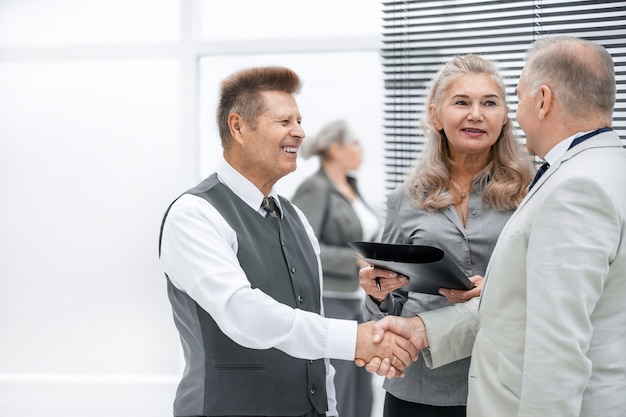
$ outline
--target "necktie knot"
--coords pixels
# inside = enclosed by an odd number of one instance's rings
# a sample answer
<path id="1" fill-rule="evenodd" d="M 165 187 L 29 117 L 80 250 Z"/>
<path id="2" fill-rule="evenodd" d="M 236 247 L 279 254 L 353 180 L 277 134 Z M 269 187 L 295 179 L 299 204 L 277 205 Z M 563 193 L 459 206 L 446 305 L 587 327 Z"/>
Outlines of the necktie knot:
<path id="1" fill-rule="evenodd" d="M 547 170 L 550 166 L 548 162 L 544 162 L 537 171 L 535 176 L 530 186 L 529 187 L 529 191 L 532 189 L 535 184 L 539 179 Z"/>
<path id="2" fill-rule="evenodd" d="M 277 205 L 273 197 L 269 196 L 271 197 L 265 197 L 263 198 L 262 207 L 266 212 L 266 217 L 270 216 L 276 218 L 278 217 L 279 210 Z"/>

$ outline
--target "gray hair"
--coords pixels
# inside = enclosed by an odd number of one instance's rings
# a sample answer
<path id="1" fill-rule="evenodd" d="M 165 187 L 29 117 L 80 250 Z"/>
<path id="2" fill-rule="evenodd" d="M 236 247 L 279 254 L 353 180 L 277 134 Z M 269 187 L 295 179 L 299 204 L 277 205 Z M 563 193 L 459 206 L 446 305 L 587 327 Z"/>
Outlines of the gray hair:
<path id="1" fill-rule="evenodd" d="M 317 134 L 304 140 L 299 150 L 299 155 L 305 159 L 307 159 L 312 156 L 319 156 L 321 160 L 325 158 L 331 145 L 335 143 L 342 145 L 353 142 L 358 140 L 357 136 L 346 121 L 342 119 L 338 119 L 327 123 L 321 128 Z"/>
<path id="2" fill-rule="evenodd" d="M 508 111 L 508 104 L 506 104 L 506 90 L 504 82 L 499 72 L 497 64 L 493 61 L 478 55 L 472 54 L 468 54 L 464 56 L 455 56 L 440 69 L 433 79 L 427 94 L 424 114 L 420 121 L 421 127 L 426 138 L 432 143 L 438 143 L 442 144 L 447 141 L 442 132 L 438 132 L 433 121 L 429 115 L 428 108 L 432 103 L 439 113 L 442 101 L 450 85 L 460 76 L 470 74 L 482 74 L 486 75 L 498 86 Z M 510 125 L 510 121 L 507 121 L 507 125 Z"/>
<path id="3" fill-rule="evenodd" d="M 562 104 L 565 110 L 573 117 L 580 117 L 592 114 L 612 115 L 616 97 L 616 90 L 614 64 L 610 53 L 602 46 L 592 42 L 571 36 L 554 36 L 541 39 L 535 42 L 528 50 L 526 68 L 524 74 L 528 83 L 531 95 L 535 94 L 542 84 L 549 86 L 555 96 Z"/>

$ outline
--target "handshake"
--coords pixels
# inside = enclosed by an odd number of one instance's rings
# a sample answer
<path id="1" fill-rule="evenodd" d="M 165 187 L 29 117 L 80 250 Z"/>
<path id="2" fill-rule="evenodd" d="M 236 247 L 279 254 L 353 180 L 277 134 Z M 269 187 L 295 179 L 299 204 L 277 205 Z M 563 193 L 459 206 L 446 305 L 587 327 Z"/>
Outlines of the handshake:
<path id="1" fill-rule="evenodd" d="M 359 325 L 355 358 L 356 366 L 365 366 L 368 371 L 389 378 L 402 377 L 404 369 L 417 359 L 419 351 L 429 346 L 425 325 L 419 316 L 409 317 L 387 316 L 377 322 L 373 321 Z M 375 302 L 380 303 L 387 297 L 389 293 L 403 286 L 408 282 L 407 278 L 392 271 L 365 265 L 359 272 L 361 286 Z M 452 303 L 462 303 L 480 295 L 485 277 L 476 275 L 469 278 L 475 286 L 471 290 L 461 291 L 441 288 L 438 292 Z"/>
<path id="2" fill-rule="evenodd" d="M 360 367 L 365 366 L 368 371 L 389 378 L 403 377 L 405 369 L 418 358 L 419 351 L 429 346 L 424 324 L 419 316 L 411 317 L 388 316 L 378 321 L 372 321 L 358 325 L 355 364 Z"/>

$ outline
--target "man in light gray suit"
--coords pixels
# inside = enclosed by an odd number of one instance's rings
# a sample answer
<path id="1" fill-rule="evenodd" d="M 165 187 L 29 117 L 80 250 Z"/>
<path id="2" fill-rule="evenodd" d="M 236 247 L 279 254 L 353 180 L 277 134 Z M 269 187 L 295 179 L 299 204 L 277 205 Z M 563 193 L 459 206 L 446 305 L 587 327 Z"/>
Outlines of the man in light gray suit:
<path id="1" fill-rule="evenodd" d="M 613 61 L 606 49 L 593 43 L 570 37 L 553 37 L 537 41 L 531 48 L 516 91 L 518 97 L 517 120 L 527 137 L 527 150 L 548 162 L 550 166 L 531 189 L 502 231 L 489 264 L 481 297 L 406 319 L 390 315 L 378 323 L 378 331 L 389 329 L 412 338 L 430 365 L 435 367 L 472 354 L 469 376 L 468 417 L 570 417 L 623 417 L 626 412 L 626 227 L 626 154 L 618 135 L 610 128 L 616 91 Z M 375 360 L 367 365 L 368 370 L 393 376 L 394 371 L 389 362 Z M 360 275 L 383 276 L 387 271 L 364 269 Z"/>

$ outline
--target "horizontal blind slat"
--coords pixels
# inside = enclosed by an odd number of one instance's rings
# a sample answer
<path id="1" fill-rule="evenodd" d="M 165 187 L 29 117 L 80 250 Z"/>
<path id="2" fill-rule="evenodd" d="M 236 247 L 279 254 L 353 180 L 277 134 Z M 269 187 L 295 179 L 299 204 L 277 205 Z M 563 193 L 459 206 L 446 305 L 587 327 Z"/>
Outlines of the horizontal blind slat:
<path id="1" fill-rule="evenodd" d="M 424 112 L 426 91 L 432 78 L 442 65 L 456 55 L 476 53 L 496 61 L 504 78 L 511 111 L 508 116 L 514 120 L 517 101 L 514 92 L 527 50 L 533 40 L 546 35 L 564 34 L 577 36 L 597 42 L 605 46 L 613 56 L 616 68 L 617 94 L 614 115 L 614 127 L 626 145 L 626 2 L 585 0 L 563 1 L 551 0 L 523 1 L 475 0 L 433 1 L 382 1 L 383 14 L 382 21 L 383 35 L 381 53 L 385 89 L 383 131 L 385 136 L 384 155 L 386 162 L 386 189 L 392 189 L 403 180 L 424 146 L 424 138 L 419 127 L 421 116 Z M 524 142 L 523 132 L 516 126 L 516 131 Z"/>

